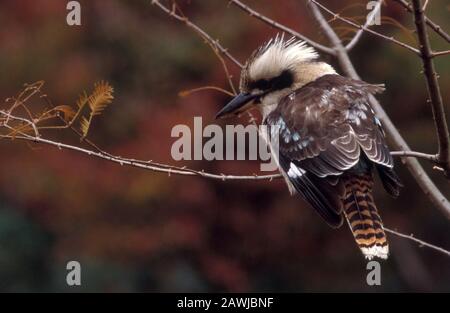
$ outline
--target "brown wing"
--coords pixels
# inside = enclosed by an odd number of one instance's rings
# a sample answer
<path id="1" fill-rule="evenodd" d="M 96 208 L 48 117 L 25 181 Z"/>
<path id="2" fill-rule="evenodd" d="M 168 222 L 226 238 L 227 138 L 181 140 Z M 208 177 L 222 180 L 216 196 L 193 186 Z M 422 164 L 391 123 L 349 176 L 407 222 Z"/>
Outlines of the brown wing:
<path id="1" fill-rule="evenodd" d="M 393 164 L 392 158 L 384 141 L 384 136 L 380 126 L 368 101 L 369 95 L 384 90 L 381 86 L 370 85 L 364 82 L 350 79 L 337 75 L 326 75 L 313 82 L 309 83 L 283 99 L 277 108 L 266 117 L 265 123 L 271 127 L 271 140 L 279 148 L 279 164 L 297 191 L 312 204 L 323 218 L 332 226 L 339 226 L 342 221 L 341 213 L 343 208 L 341 199 L 345 196 L 345 189 L 339 182 L 339 176 L 344 172 L 355 166 L 359 162 L 362 150 L 370 161 L 391 168 Z"/>

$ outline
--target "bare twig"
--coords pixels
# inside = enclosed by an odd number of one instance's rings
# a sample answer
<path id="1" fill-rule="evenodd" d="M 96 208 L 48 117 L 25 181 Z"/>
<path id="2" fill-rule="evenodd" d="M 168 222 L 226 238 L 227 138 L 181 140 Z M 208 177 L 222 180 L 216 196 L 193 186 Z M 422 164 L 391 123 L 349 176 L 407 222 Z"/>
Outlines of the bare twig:
<path id="1" fill-rule="evenodd" d="M 22 126 L 23 127 L 14 128 L 9 126 L 8 123 L 10 119 L 11 119 L 22 122 L 26 125 L 32 128 L 36 137 L 40 137 L 40 134 L 37 127 L 34 122 L 30 120 L 25 118 L 12 116 L 11 111 L 13 110 L 6 111 L 0 110 L 0 114 L 4 116 L 5 118 L 5 122 L 1 125 L 8 128 L 9 129 L 14 133 L 20 133 L 20 128 L 25 128 Z"/>
<path id="2" fill-rule="evenodd" d="M 440 166 L 444 169 L 446 176 L 450 178 L 450 137 L 443 103 L 438 80 L 438 76 L 435 70 L 434 63 L 432 59 L 432 52 L 425 23 L 425 17 L 423 13 L 423 7 L 420 0 L 413 0 L 412 3 L 414 11 L 414 19 L 420 46 L 421 57 L 423 65 L 423 72 L 425 76 L 434 120 L 438 137 L 438 161 Z"/>
<path id="3" fill-rule="evenodd" d="M 349 43 L 345 47 L 347 51 L 349 51 L 356 45 L 363 34 L 364 33 L 364 29 L 369 27 L 372 23 L 377 14 L 379 14 L 383 0 L 378 0 L 375 6 L 372 11 L 371 11 L 367 17 L 366 23 L 365 23 L 364 27 L 359 29 L 356 34 Z"/>
<path id="4" fill-rule="evenodd" d="M 161 10 L 165 12 L 177 20 L 184 23 L 188 27 L 192 29 L 208 42 L 216 47 L 217 50 L 224 55 L 229 59 L 235 64 L 240 67 L 242 67 L 242 64 L 230 54 L 228 50 L 221 45 L 218 40 L 214 40 L 208 33 L 185 17 L 178 14 L 176 14 L 175 10 L 172 10 L 162 4 L 157 0 L 151 0 L 151 4 L 158 6 Z"/>
<path id="5" fill-rule="evenodd" d="M 178 96 L 184 97 L 196 92 L 208 90 L 214 90 L 225 94 L 231 97 L 233 97 L 235 94 L 222 88 L 214 86 L 202 86 L 204 87 L 199 87 L 187 90 L 180 91 L 178 94 L 180 95 Z"/>
<path id="6" fill-rule="evenodd" d="M 232 79 L 232 75 L 230 73 L 227 65 L 224 59 L 220 53 L 220 52 L 215 44 L 208 42 L 208 43 L 213 50 L 216 55 L 221 63 L 228 81 L 230 87 L 232 91 L 232 95 L 236 95 L 237 93 L 237 91 L 235 87 Z"/>
<path id="7" fill-rule="evenodd" d="M 446 51 L 441 51 L 433 52 L 431 56 L 434 57 L 441 56 L 445 55 L 450 54 L 450 50 L 444 50 Z"/>
<path id="8" fill-rule="evenodd" d="M 367 32 L 380 38 L 398 45 L 418 55 L 420 54 L 419 50 L 392 37 L 387 36 L 373 30 L 363 25 L 360 25 L 346 18 L 342 17 L 338 14 L 332 11 L 326 7 L 315 0 L 309 0 L 310 2 L 319 7 L 326 12 L 333 16 L 333 18 L 341 20 L 343 22 L 356 28 Z"/>
<path id="9" fill-rule="evenodd" d="M 428 243 L 413 236 L 413 234 L 409 235 L 404 234 L 394 230 L 384 227 L 384 230 L 387 232 L 406 239 L 416 242 L 421 246 L 427 247 L 434 250 L 444 254 L 448 256 L 450 256 L 450 251 L 444 249 L 444 248 Z"/>
<path id="10" fill-rule="evenodd" d="M 242 10 L 246 12 L 251 16 L 262 21 L 263 22 L 273 27 L 291 35 L 300 39 L 306 42 L 313 47 L 318 50 L 327 54 L 334 55 L 333 49 L 320 44 L 312 40 L 296 31 L 265 16 L 254 10 L 240 1 L 238 0 L 229 0 L 229 2 Z"/>
<path id="11" fill-rule="evenodd" d="M 335 54 L 342 68 L 348 68 L 349 70 L 353 70 L 351 76 L 355 76 L 357 75 L 348 56 L 347 52 L 340 39 L 331 27 L 322 14 L 313 0 L 310 4 L 314 16 L 325 33 L 329 40 L 333 46 L 335 51 Z"/>
<path id="12" fill-rule="evenodd" d="M 445 40 L 450 43 L 450 35 L 443 30 L 439 25 L 435 23 L 426 16 L 424 16 L 426 24 Z M 413 8 L 409 2 L 405 0 L 393 0 L 401 5 L 408 11 L 413 14 Z"/>
<path id="13" fill-rule="evenodd" d="M 433 163 L 437 163 L 437 155 L 432 154 L 428 154 L 420 152 L 412 151 L 393 151 L 392 150 L 391 155 L 395 156 L 404 157 L 412 157 L 421 158 L 429 161 Z"/>
<path id="14" fill-rule="evenodd" d="M 173 174 L 194 176 L 195 175 L 213 179 L 228 180 L 270 180 L 281 177 L 281 174 L 261 175 L 231 175 L 208 173 L 201 170 L 197 170 L 154 162 L 116 156 L 100 149 L 99 147 L 92 143 L 88 143 L 96 150 L 91 150 L 84 148 L 59 142 L 41 137 L 36 135 L 29 135 L 18 130 L 17 135 L 4 135 L 0 134 L 0 138 L 13 140 L 15 139 L 54 146 L 59 149 L 63 149 L 75 151 L 123 165 L 142 168 L 153 171 Z M 418 157 L 433 161 L 433 156 L 418 152 L 410 151 L 394 151 L 391 153 L 395 156 L 410 157 Z M 21 121 L 31 124 L 34 129 L 37 128 L 32 122 L 20 117 L 14 116 L 4 111 L 0 111 L 0 114 L 4 115 L 9 114 L 9 119 Z"/>
<path id="15" fill-rule="evenodd" d="M 28 135 L 22 133 L 22 134 L 16 136 L 6 135 L 0 135 L 0 138 L 14 140 L 19 140 L 26 141 L 54 146 L 61 150 L 63 149 L 70 150 L 82 153 L 92 157 L 103 159 L 117 164 L 140 168 L 151 171 L 172 174 L 190 176 L 198 176 L 212 179 L 223 180 L 270 180 L 280 178 L 281 174 L 261 175 L 230 175 L 209 173 L 202 170 L 199 171 L 182 167 L 172 166 L 151 161 L 145 161 L 125 158 L 98 151 L 95 151 L 72 145 L 67 144 L 39 137 Z"/>
<path id="16" fill-rule="evenodd" d="M 450 219 L 450 203 L 429 177 L 420 164 L 415 158 L 409 158 L 405 160 L 405 164 L 419 185 L 435 206 L 443 212 L 446 217 Z M 339 38 L 330 26 L 319 10 L 314 0 L 311 0 L 311 8 L 316 19 L 329 39 L 335 47 L 337 54 L 336 56 L 343 70 L 347 76 L 356 79 L 360 79 L 360 78 Z M 410 151 L 410 148 L 375 97 L 371 97 L 370 102 L 378 117 L 382 120 L 384 127 L 389 135 L 391 137 L 396 148 L 402 151 Z"/>

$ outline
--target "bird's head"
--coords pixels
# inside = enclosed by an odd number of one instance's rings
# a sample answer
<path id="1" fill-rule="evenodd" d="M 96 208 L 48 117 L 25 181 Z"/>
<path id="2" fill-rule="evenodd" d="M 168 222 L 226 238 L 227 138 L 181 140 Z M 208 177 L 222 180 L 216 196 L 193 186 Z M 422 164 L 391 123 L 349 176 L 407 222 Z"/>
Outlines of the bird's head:
<path id="1" fill-rule="evenodd" d="M 302 86 L 324 75 L 336 73 L 332 67 L 326 63 L 317 61 L 318 55 L 316 51 L 311 47 L 307 46 L 305 42 L 297 40 L 294 37 L 288 40 L 284 40 L 284 35 L 277 35 L 253 52 L 241 71 L 240 88 L 240 94 L 222 108 L 215 118 L 225 117 L 241 113 L 249 109 L 253 106 L 258 106 L 263 113 L 268 112 L 278 104 L 280 100 Z"/>

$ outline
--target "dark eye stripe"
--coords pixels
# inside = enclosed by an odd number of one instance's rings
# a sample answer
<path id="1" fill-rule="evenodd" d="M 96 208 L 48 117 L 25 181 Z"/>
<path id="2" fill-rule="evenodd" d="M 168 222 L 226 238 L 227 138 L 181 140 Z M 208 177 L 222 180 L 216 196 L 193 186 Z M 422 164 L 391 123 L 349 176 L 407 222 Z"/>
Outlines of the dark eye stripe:
<path id="1" fill-rule="evenodd" d="M 270 88 L 270 81 L 263 79 L 261 79 L 250 83 L 249 85 L 250 89 L 253 89 L 266 90 Z"/>
<path id="2" fill-rule="evenodd" d="M 263 79 L 262 79 L 255 81 L 249 83 L 249 89 L 257 89 L 265 91 L 270 89 L 273 90 L 280 90 L 288 87 L 292 85 L 293 81 L 293 74 L 288 70 L 284 70 L 280 75 L 269 80 Z"/>

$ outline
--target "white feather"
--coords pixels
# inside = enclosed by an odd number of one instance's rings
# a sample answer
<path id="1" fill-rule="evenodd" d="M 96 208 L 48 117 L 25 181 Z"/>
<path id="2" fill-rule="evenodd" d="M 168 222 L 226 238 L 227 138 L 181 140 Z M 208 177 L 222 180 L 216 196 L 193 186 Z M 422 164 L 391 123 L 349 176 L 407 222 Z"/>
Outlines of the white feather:
<path id="1" fill-rule="evenodd" d="M 387 245 L 383 246 L 375 245 L 369 248 L 362 247 L 361 249 L 366 259 L 370 260 L 376 257 L 383 259 L 387 259 L 389 254 L 389 248 Z"/>
<path id="2" fill-rule="evenodd" d="M 314 60 L 318 58 L 317 52 L 311 47 L 307 46 L 304 41 L 296 40 L 295 36 L 288 40 L 284 40 L 284 35 L 278 35 L 269 41 L 259 49 L 263 52 L 252 62 L 249 68 L 249 75 L 252 80 L 255 80 L 269 78 L 277 76 L 283 72 L 284 70 L 293 69 L 300 63 Z"/>
<path id="3" fill-rule="evenodd" d="M 302 176 L 307 172 L 301 168 L 296 166 L 295 164 L 291 162 L 290 165 L 290 167 L 287 173 L 288 176 L 292 178 L 298 178 Z"/>

